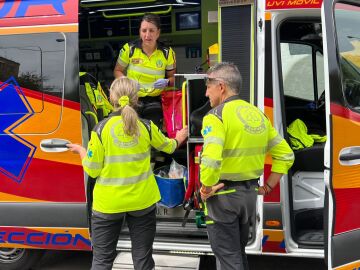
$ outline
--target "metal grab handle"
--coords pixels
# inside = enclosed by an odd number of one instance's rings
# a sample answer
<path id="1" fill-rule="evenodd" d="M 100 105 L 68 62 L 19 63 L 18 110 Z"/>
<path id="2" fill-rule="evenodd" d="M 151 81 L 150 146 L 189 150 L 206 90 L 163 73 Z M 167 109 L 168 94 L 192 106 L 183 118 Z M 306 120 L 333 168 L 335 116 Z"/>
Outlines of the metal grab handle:
<path id="1" fill-rule="evenodd" d="M 65 145 L 68 143 L 60 143 L 54 144 L 48 143 L 44 143 L 40 145 L 45 148 L 69 148 Z"/>
<path id="2" fill-rule="evenodd" d="M 68 140 L 56 138 L 52 138 L 54 139 L 45 139 L 40 142 L 40 149 L 45 152 L 50 153 L 57 153 L 64 152 L 68 151 L 68 147 L 65 145 L 72 143 Z"/>
<path id="3" fill-rule="evenodd" d="M 349 146 L 351 147 L 346 147 L 342 149 L 341 150 L 338 157 L 340 164 L 344 166 L 348 166 L 359 165 L 360 163 L 360 146 Z"/>
<path id="4" fill-rule="evenodd" d="M 360 159 L 360 154 L 348 153 L 346 154 L 341 154 L 339 157 L 340 161 L 349 161 L 353 160 Z"/>

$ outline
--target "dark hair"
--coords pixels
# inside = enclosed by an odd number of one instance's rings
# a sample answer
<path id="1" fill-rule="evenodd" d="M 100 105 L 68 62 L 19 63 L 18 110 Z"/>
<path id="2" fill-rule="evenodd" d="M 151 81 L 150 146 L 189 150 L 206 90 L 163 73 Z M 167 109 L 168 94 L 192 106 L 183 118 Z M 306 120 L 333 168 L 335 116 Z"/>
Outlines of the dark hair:
<path id="1" fill-rule="evenodd" d="M 142 18 L 141 22 L 145 21 L 153 24 L 159 29 L 161 28 L 161 24 L 159 15 L 151 13 L 145 13 L 143 17 Z"/>

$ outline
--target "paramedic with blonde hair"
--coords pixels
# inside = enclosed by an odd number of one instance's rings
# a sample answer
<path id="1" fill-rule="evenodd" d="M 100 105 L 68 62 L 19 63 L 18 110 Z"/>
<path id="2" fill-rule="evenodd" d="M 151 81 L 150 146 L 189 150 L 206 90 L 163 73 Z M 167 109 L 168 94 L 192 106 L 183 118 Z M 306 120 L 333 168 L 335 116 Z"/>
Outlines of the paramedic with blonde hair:
<path id="1" fill-rule="evenodd" d="M 177 147 L 186 140 L 188 131 L 186 127 L 177 133 L 175 139 L 170 139 L 164 136 L 157 127 L 150 121 L 139 118 L 134 108 L 138 102 L 137 83 L 125 77 L 115 79 L 110 88 L 110 100 L 113 104 L 115 111 L 107 118 L 97 124 L 92 132 L 87 150 L 78 144 L 67 144 L 70 150 L 79 154 L 82 160 L 82 164 L 85 171 L 90 177 L 97 178 L 93 193 L 93 205 L 91 222 L 92 228 L 92 237 L 93 253 L 92 270 L 111 270 L 116 254 L 116 246 L 125 216 L 131 237 L 133 265 L 136 270 L 147 270 L 154 269 L 154 261 L 152 257 L 152 247 L 155 235 L 156 227 L 155 205 L 160 199 L 160 195 L 150 162 L 151 147 L 167 153 L 173 153 Z"/>

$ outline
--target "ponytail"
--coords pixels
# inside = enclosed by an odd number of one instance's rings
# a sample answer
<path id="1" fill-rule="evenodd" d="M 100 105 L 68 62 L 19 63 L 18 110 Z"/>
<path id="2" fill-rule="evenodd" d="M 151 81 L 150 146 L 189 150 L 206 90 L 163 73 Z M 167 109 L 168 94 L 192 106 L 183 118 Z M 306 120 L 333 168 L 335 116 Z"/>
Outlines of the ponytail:
<path id="1" fill-rule="evenodd" d="M 121 110 L 121 114 L 124 126 L 124 133 L 129 136 L 138 137 L 140 134 L 138 123 L 138 115 L 134 108 L 136 105 L 138 100 L 138 96 L 137 92 L 138 88 L 137 83 L 131 80 L 126 77 L 120 77 L 113 82 L 110 88 L 110 99 L 114 105 L 115 112 Z"/>
<path id="2" fill-rule="evenodd" d="M 138 137 L 139 135 L 138 117 L 137 112 L 131 106 L 127 105 L 122 108 L 121 115 L 123 120 L 124 126 L 124 133 L 127 135 L 135 137 Z"/>

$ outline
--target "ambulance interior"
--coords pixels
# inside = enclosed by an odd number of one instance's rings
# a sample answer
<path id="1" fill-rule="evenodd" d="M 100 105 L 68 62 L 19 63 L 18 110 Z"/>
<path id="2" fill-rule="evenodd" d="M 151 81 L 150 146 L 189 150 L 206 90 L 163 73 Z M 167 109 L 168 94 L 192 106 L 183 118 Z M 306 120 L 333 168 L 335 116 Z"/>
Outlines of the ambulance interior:
<path id="1" fill-rule="evenodd" d="M 321 22 L 309 20 L 285 20 L 280 24 L 278 32 L 279 45 L 278 49 L 279 55 L 279 70 L 281 74 L 279 79 L 282 91 L 282 96 L 284 131 L 285 136 L 290 143 L 292 138 L 301 145 L 298 150 L 293 148 L 295 156 L 294 164 L 289 172 L 289 179 L 288 183 L 292 236 L 301 248 L 321 248 L 324 244 L 324 200 L 325 196 L 324 173 L 324 148 L 325 142 L 315 142 L 310 146 L 302 141 L 302 134 L 295 134 L 289 131 L 289 127 L 295 120 L 300 119 L 306 126 L 304 132 L 308 134 L 316 134 L 322 138 L 326 135 L 324 79 L 324 68 L 323 64 Z"/>
<path id="2" fill-rule="evenodd" d="M 149 11 L 160 15 L 161 27 L 160 42 L 167 46 L 171 46 L 176 54 L 177 70 L 178 74 L 199 72 L 204 66 L 202 57 L 201 4 L 201 0 L 187 1 L 180 1 L 176 0 L 168 1 L 126 1 L 122 3 L 118 1 L 88 1 L 84 0 L 80 2 L 79 23 L 79 66 L 80 72 L 86 72 L 88 76 L 80 78 L 80 93 L 83 111 L 91 110 L 91 105 L 86 94 L 84 85 L 87 81 L 95 88 L 99 81 L 106 95 L 114 78 L 113 72 L 120 50 L 125 43 L 139 39 L 139 29 L 142 16 Z M 94 117 L 90 114 L 83 115 L 87 121 L 85 129 L 91 130 L 94 125 Z M 161 116 L 161 108 L 154 106 L 148 109 L 147 114 Z M 176 89 L 181 90 L 183 77 L 177 75 Z"/>
<path id="3" fill-rule="evenodd" d="M 161 22 L 161 32 L 159 41 L 167 46 L 171 46 L 176 54 L 177 69 L 176 74 L 189 74 L 198 72 L 207 67 L 203 61 L 202 44 L 202 39 L 201 0 L 187 1 L 180 1 L 176 0 L 168 1 L 127 1 L 123 3 L 119 1 L 88 1 L 84 0 L 80 1 L 79 24 L 79 66 L 80 72 L 86 72 L 91 78 L 90 80 L 93 86 L 100 82 L 105 93 L 108 94 L 108 90 L 114 78 L 113 72 L 120 50 L 125 43 L 139 39 L 139 29 L 142 16 L 147 12 L 152 12 L 159 15 Z M 161 108 L 154 106 L 147 110 L 147 115 L 161 115 Z M 175 86 L 180 90 L 182 85 L 182 78 L 179 76 Z M 80 86 L 84 86 L 85 80 L 89 80 L 89 78 L 80 78 Z M 88 114 L 84 116 L 89 122 L 93 122 L 92 116 Z M 86 104 L 86 95 L 83 95 L 83 100 Z M 93 123 L 90 124 L 90 131 Z"/>
<path id="4" fill-rule="evenodd" d="M 79 25 L 80 57 L 80 69 L 92 73 L 99 81 L 109 84 L 113 78 L 113 70 L 120 50 L 125 43 L 139 39 L 139 29 L 142 16 L 147 12 L 153 12 L 159 14 L 161 21 L 161 32 L 159 40 L 167 46 L 171 46 L 174 50 L 176 54 L 177 66 L 177 73 L 194 73 L 197 67 L 201 67 L 201 25 L 200 0 L 195 0 L 188 4 L 175 4 L 179 1 L 168 1 L 168 4 L 156 5 L 152 3 L 147 5 L 136 3 L 137 1 L 125 1 L 133 4 L 122 4 L 118 1 L 112 5 L 111 3 L 103 4 L 87 4 L 86 1 L 81 1 L 80 6 Z"/>

